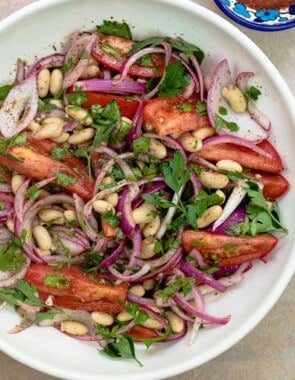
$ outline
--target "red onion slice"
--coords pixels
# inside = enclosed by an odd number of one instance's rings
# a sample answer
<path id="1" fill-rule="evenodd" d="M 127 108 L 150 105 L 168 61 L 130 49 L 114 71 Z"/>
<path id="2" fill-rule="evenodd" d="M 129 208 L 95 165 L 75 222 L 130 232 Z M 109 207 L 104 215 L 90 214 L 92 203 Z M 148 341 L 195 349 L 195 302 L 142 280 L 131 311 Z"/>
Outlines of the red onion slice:
<path id="1" fill-rule="evenodd" d="M 252 78 L 255 74 L 252 72 L 242 72 L 237 75 L 236 82 L 237 87 L 239 87 L 241 91 L 245 93 L 247 91 L 248 87 L 248 83 L 251 77 Z"/>
<path id="2" fill-rule="evenodd" d="M 215 120 L 219 113 L 219 108 L 222 107 L 227 109 L 227 115 L 222 115 L 222 118 L 227 121 L 234 122 L 239 126 L 239 130 L 235 132 L 223 128 L 221 132 L 238 137 L 242 138 L 246 140 L 258 143 L 266 139 L 268 136 L 264 129 L 251 118 L 248 112 L 238 113 L 233 111 L 221 94 L 223 87 L 235 86 L 234 85 L 227 59 L 225 59 L 218 64 L 211 77 L 208 93 L 207 102 L 207 107 L 210 124 L 215 128 Z"/>
<path id="3" fill-rule="evenodd" d="M 42 58 L 35 63 L 29 70 L 26 76 L 27 77 L 28 77 L 32 74 L 39 72 L 41 69 L 48 68 L 60 67 L 64 65 L 65 61 L 65 55 L 63 54 L 57 53 Z"/>
<path id="4" fill-rule="evenodd" d="M 85 91 L 96 91 L 117 94 L 144 94 L 146 91 L 146 85 L 143 83 L 137 82 L 131 79 L 127 79 L 118 83 L 114 83 L 113 79 L 87 79 L 83 80 L 75 81 L 74 86 L 80 90 Z"/>
<path id="5" fill-rule="evenodd" d="M 4 101 L 0 110 L 0 131 L 5 138 L 10 138 L 27 128 L 36 115 L 38 108 L 38 103 L 37 82 L 36 75 L 32 75 L 26 80 L 12 88 Z"/>
<path id="6" fill-rule="evenodd" d="M 87 67 L 90 59 L 92 48 L 96 42 L 97 36 L 95 33 L 91 35 L 83 35 L 74 40 L 74 41 L 69 48 L 66 54 L 65 59 L 65 64 L 71 59 L 74 65 L 73 69 L 66 73 L 64 77 L 63 84 L 63 90 L 73 85 L 80 77 Z"/>

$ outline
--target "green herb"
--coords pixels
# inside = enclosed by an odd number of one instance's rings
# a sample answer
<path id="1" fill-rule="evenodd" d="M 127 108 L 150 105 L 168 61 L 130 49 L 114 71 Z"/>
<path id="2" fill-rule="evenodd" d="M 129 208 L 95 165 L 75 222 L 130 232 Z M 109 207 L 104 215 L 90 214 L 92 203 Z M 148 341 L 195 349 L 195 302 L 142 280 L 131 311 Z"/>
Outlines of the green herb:
<path id="1" fill-rule="evenodd" d="M 43 281 L 45 285 L 54 288 L 62 289 L 66 289 L 70 288 L 70 281 L 64 276 L 60 274 L 56 273 L 57 274 L 49 275 Z"/>
<path id="2" fill-rule="evenodd" d="M 139 308 L 138 304 L 130 302 L 126 304 L 125 309 L 132 317 L 135 317 L 138 312 Z"/>
<path id="3" fill-rule="evenodd" d="M 215 128 L 216 132 L 218 132 L 224 127 L 230 130 L 231 131 L 237 131 L 239 130 L 239 126 L 234 122 L 231 122 L 226 120 L 220 116 L 218 115 L 216 115 L 215 120 Z"/>
<path id="4" fill-rule="evenodd" d="M 249 86 L 251 87 L 246 91 L 246 95 L 245 93 L 247 99 L 250 99 L 254 101 L 257 101 L 259 96 L 261 95 L 261 91 L 257 88 L 253 86 Z"/>
<path id="5" fill-rule="evenodd" d="M 199 100 L 196 103 L 196 111 L 198 115 L 202 116 L 206 116 L 207 114 L 207 105 L 203 100 L 203 102 Z"/>
<path id="6" fill-rule="evenodd" d="M 36 316 L 34 320 L 34 323 L 37 324 L 45 320 L 52 320 L 57 316 L 62 314 L 61 311 L 55 310 L 57 311 L 52 310 L 54 311 L 46 312 L 39 312 Z"/>
<path id="7" fill-rule="evenodd" d="M 39 299 L 38 294 L 37 287 L 34 285 L 29 284 L 27 281 L 21 279 L 17 281 L 18 290 L 22 292 L 25 297 L 25 302 L 31 305 L 39 306 L 43 306 L 43 302 Z"/>
<path id="8" fill-rule="evenodd" d="M 56 105 L 50 103 L 49 100 L 50 99 L 43 98 L 42 101 L 39 97 L 38 104 L 38 113 L 44 112 L 48 112 L 57 108 Z"/>
<path id="9" fill-rule="evenodd" d="M 26 191 L 25 196 L 32 202 L 33 202 L 38 199 L 42 192 L 42 189 L 40 189 L 34 184 Z"/>
<path id="10" fill-rule="evenodd" d="M 6 207 L 6 203 L 2 201 L 0 201 L 0 211 L 3 211 Z"/>
<path id="11" fill-rule="evenodd" d="M 0 89 L 0 101 L 3 101 L 7 96 L 10 90 L 13 86 L 11 85 L 3 85 L 5 86 L 1 86 Z"/>
<path id="12" fill-rule="evenodd" d="M 173 159 L 168 162 L 169 163 L 165 162 L 162 166 L 162 171 L 164 175 L 164 179 L 166 184 L 173 190 L 178 193 L 183 185 L 185 185 L 188 181 L 190 176 L 191 170 L 186 168 L 186 162 L 181 153 L 177 150 L 174 154 Z"/>
<path id="13" fill-rule="evenodd" d="M 113 35 L 125 38 L 131 40 L 132 40 L 132 34 L 130 28 L 128 24 L 124 22 L 120 23 L 116 21 L 104 20 L 103 19 L 103 24 L 96 27 L 101 33 L 108 35 Z"/>
<path id="14" fill-rule="evenodd" d="M 177 276 L 174 281 L 164 288 L 161 292 L 161 296 L 165 299 L 171 298 L 173 296 L 178 292 L 182 292 L 184 296 L 188 295 L 191 291 L 192 287 L 195 283 L 195 278 L 191 277 L 185 277 Z"/>
<path id="15" fill-rule="evenodd" d="M 85 50 L 82 55 L 81 58 L 82 59 L 88 59 L 90 57 L 90 53 L 86 50 Z"/>
<path id="16" fill-rule="evenodd" d="M 183 52 L 190 57 L 190 56 L 195 55 L 199 63 L 201 63 L 203 60 L 205 56 L 203 51 L 197 46 L 188 42 L 183 39 L 179 37 L 178 39 L 174 40 L 175 39 L 170 39 L 170 42 L 173 48 L 182 52 Z"/>
<path id="17" fill-rule="evenodd" d="M 210 268 L 203 269 L 203 272 L 209 275 L 216 273 L 218 270 L 219 272 L 219 268 L 217 267 L 208 267 Z"/>
<path id="18" fill-rule="evenodd" d="M 1 245 L 0 248 L 0 269 L 1 271 L 15 273 L 19 271 L 26 263 L 26 258 L 19 244 L 16 244 L 16 239 L 11 241 L 8 245 Z"/>
<path id="19" fill-rule="evenodd" d="M 158 45 L 162 43 L 163 42 L 168 40 L 168 37 L 152 37 L 147 39 L 133 44 L 131 49 L 128 53 L 129 56 L 134 54 L 136 52 L 148 46 L 153 45 Z"/>
<path id="20" fill-rule="evenodd" d="M 181 111 L 187 113 L 192 111 L 192 108 L 190 104 L 189 104 L 182 103 L 178 104 L 176 108 Z"/>
<path id="21" fill-rule="evenodd" d="M 162 208 L 167 209 L 171 207 L 175 207 L 177 206 L 173 203 L 163 198 L 162 197 L 157 191 L 156 193 L 144 194 L 140 196 L 148 203 Z"/>
<path id="22" fill-rule="evenodd" d="M 80 91 L 76 91 L 78 92 L 68 93 L 67 92 L 66 97 L 69 103 L 69 104 L 74 105 L 82 106 L 87 100 L 88 99 L 86 93 Z"/>
<path id="23" fill-rule="evenodd" d="M 72 185 L 76 183 L 76 178 L 72 176 L 68 175 L 64 173 L 57 173 L 56 176 L 57 182 L 56 180 L 57 185 L 68 186 L 68 185 Z"/>
<path id="24" fill-rule="evenodd" d="M 135 156 L 137 156 L 140 154 L 148 154 L 149 149 L 151 140 L 151 138 L 143 136 L 142 136 L 138 138 L 134 140 L 133 139 L 132 145 Z"/>
<path id="25" fill-rule="evenodd" d="M 59 147 L 54 147 L 52 148 L 51 149 L 51 154 L 52 158 L 59 160 L 64 160 L 68 153 L 67 149 Z"/>
<path id="26" fill-rule="evenodd" d="M 126 136 L 128 133 L 132 128 L 132 124 L 124 120 L 122 120 L 120 129 L 117 132 L 116 130 L 116 134 L 112 134 L 110 139 L 111 143 L 116 144 L 120 143 Z"/>
<path id="27" fill-rule="evenodd" d="M 23 294 L 18 290 L 14 288 L 3 288 L 1 289 L 0 290 L 0 300 L 3 302 L 7 303 L 8 305 L 13 307 L 14 306 L 18 305 L 19 301 L 24 302 L 25 298 Z"/>
<path id="28" fill-rule="evenodd" d="M 71 56 L 61 68 L 62 73 L 65 74 L 70 71 L 72 70 L 74 63 L 73 64 L 73 59 Z"/>
<path id="29" fill-rule="evenodd" d="M 136 317 L 134 320 L 134 323 L 137 325 L 143 325 L 150 317 L 148 313 L 144 312 L 140 312 Z"/>
<path id="30" fill-rule="evenodd" d="M 218 110 L 218 112 L 222 115 L 227 115 L 227 113 L 228 113 L 226 108 L 221 106 L 220 106 Z"/>
<path id="31" fill-rule="evenodd" d="M 137 64 L 142 65 L 140 66 L 151 67 L 153 66 L 153 62 L 151 57 L 148 53 L 147 55 L 141 57 L 137 62 Z"/>
<path id="32" fill-rule="evenodd" d="M 161 97 L 167 97 L 175 95 L 181 93 L 184 87 L 186 87 L 189 83 L 189 78 L 186 73 L 185 69 L 180 60 L 175 60 L 175 61 L 167 65 L 166 68 L 163 82 L 159 85 L 159 91 L 158 95 Z"/>
<path id="33" fill-rule="evenodd" d="M 22 133 L 24 134 L 20 134 L 7 139 L 1 139 L 0 137 L 0 153 L 4 155 L 7 155 L 7 149 L 11 147 L 25 145 L 26 143 L 27 137 L 27 133 Z"/>
<path id="34" fill-rule="evenodd" d="M 107 44 L 103 44 L 101 47 L 101 50 L 105 53 L 109 55 L 111 55 L 115 57 L 120 57 L 121 55 L 121 53 L 117 50 L 111 46 Z"/>
<path id="35" fill-rule="evenodd" d="M 142 365 L 135 355 L 135 350 L 134 343 L 131 337 L 122 335 L 118 337 L 115 342 L 111 343 L 108 344 L 106 348 L 105 347 L 103 351 L 100 351 L 108 356 L 113 357 L 127 359 L 135 360 L 141 367 Z"/>
<path id="36" fill-rule="evenodd" d="M 86 147 L 80 147 L 78 148 L 72 152 L 73 155 L 84 159 L 86 160 L 87 164 L 89 178 L 92 178 L 91 167 L 91 155 Z"/>
<path id="37" fill-rule="evenodd" d="M 91 115 L 94 120 L 94 124 L 92 125 L 96 130 L 96 134 L 93 143 L 93 147 L 97 147 L 102 143 L 108 143 L 114 130 L 120 128 L 122 124 L 122 121 L 119 107 L 117 101 L 113 100 L 104 107 L 99 106 L 95 105 L 91 107 Z"/>
<path id="38" fill-rule="evenodd" d="M 94 250 L 91 250 L 84 253 L 84 255 L 85 260 L 82 264 L 82 265 L 84 272 L 89 273 L 95 273 L 97 272 L 97 268 L 102 261 L 103 260 L 103 256 L 99 252 Z"/>
<path id="39" fill-rule="evenodd" d="M 115 228 L 119 226 L 120 219 L 118 215 L 114 214 L 112 210 L 108 210 L 103 216 L 104 220 L 112 227 Z"/>

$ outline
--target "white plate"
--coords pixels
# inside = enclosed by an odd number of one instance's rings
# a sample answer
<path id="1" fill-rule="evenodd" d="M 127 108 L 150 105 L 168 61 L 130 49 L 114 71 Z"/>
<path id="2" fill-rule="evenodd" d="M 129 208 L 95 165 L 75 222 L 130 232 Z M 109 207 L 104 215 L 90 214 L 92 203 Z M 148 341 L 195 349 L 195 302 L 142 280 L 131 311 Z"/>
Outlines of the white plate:
<path id="1" fill-rule="evenodd" d="M 81 380 L 115 379 L 126 380 L 163 378 L 178 374 L 204 363 L 220 354 L 232 346 L 256 326 L 268 312 L 283 292 L 294 271 L 295 263 L 294 237 L 295 233 L 295 186 L 295 157 L 293 145 L 295 138 L 295 106 L 291 93 L 275 68 L 255 44 L 233 26 L 211 12 L 186 0 L 90 0 L 44 0 L 33 4 L 12 15 L 0 24 L 0 85 L 6 83 L 8 78 L 13 79 L 16 58 L 25 58 L 29 61 L 54 52 L 53 45 L 58 49 L 65 35 L 77 30 L 88 30 L 101 23 L 103 19 L 125 20 L 133 27 L 134 35 L 139 38 L 162 34 L 173 36 L 179 35 L 204 49 L 206 53 L 206 59 L 203 65 L 208 73 L 223 57 L 228 59 L 234 73 L 244 70 L 257 72 L 267 93 L 264 103 L 264 110 L 273 122 L 273 136 L 286 164 L 287 169 L 285 173 L 291 184 L 291 190 L 281 203 L 283 221 L 289 229 L 289 235 L 281 241 L 271 256 L 268 265 L 257 262 L 254 269 L 248 274 L 246 281 L 237 288 L 211 303 L 208 310 L 216 315 L 224 316 L 230 313 L 232 317 L 230 323 L 224 326 L 201 331 L 193 346 L 188 347 L 186 339 L 178 343 L 154 345 L 148 352 L 144 347 L 138 346 L 138 357 L 145 366 L 141 367 L 133 363 L 106 359 L 98 354 L 94 344 L 79 342 L 65 336 L 52 328 L 31 328 L 19 334 L 10 335 L 6 332 L 18 322 L 17 315 L 9 311 L 1 311 L 0 316 L 0 348 L 9 355 L 29 366 L 57 377 Z"/>

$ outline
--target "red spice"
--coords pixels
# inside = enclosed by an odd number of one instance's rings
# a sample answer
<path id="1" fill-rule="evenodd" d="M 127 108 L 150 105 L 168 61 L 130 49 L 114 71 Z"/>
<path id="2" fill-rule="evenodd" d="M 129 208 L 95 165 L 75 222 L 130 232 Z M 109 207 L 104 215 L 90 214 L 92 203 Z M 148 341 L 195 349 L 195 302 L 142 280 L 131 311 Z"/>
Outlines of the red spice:
<path id="1" fill-rule="evenodd" d="M 285 8 L 291 6 L 293 3 L 294 5 L 294 0 L 243 0 L 242 2 L 251 8 L 258 9 L 269 9 L 274 8 L 272 9 Z"/>

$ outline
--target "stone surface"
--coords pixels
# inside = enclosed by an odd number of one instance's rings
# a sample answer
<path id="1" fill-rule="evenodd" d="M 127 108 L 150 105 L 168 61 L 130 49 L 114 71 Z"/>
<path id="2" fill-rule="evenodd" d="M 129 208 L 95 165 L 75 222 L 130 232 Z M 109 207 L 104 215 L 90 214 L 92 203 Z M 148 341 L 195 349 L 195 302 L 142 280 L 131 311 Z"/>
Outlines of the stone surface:
<path id="1" fill-rule="evenodd" d="M 225 353 L 205 364 L 197 368 L 180 375 L 170 378 L 170 380 L 213 380 L 217 379 L 224 380 L 247 380 L 253 378 L 257 380 L 295 380 L 295 304 L 294 300 L 295 286 L 295 279 L 293 279 L 280 299 L 264 320 L 249 334 L 241 341 Z M 294 95 L 295 92 L 295 77 L 294 73 L 295 53 L 295 29 L 274 33 L 257 32 L 245 28 L 238 27 L 259 46 L 272 61 L 289 85 Z M 56 378 L 46 375 L 25 366 L 8 357 L 4 353 L 0 353 L 0 380 L 57 380 Z M 0 20 L 19 8 L 33 2 L 33 0 L 0 0 Z M 194 0 L 204 6 L 223 16 L 212 0 Z"/>

